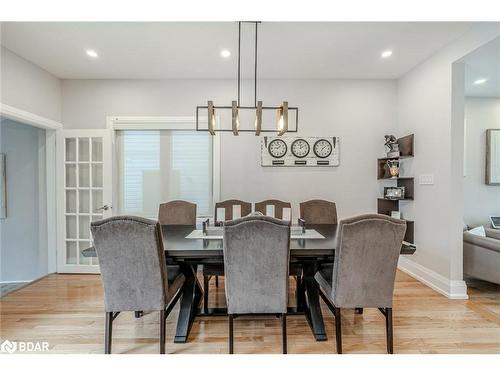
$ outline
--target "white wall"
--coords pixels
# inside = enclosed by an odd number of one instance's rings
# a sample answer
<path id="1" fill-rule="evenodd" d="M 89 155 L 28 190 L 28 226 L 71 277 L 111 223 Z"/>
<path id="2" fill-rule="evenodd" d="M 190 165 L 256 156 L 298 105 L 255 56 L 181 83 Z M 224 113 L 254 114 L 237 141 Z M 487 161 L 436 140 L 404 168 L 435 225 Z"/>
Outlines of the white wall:
<path id="1" fill-rule="evenodd" d="M 500 213 L 500 187 L 485 184 L 486 135 L 486 129 L 500 129 L 500 98 L 467 97 L 465 103 L 465 112 L 466 126 L 465 145 L 466 149 L 465 160 L 464 197 L 464 220 L 466 224 L 473 225 L 481 224 L 489 226 L 490 222 L 488 216 Z"/>
<path id="2" fill-rule="evenodd" d="M 492 24 L 485 24 L 474 28 L 463 36 L 403 76 L 398 82 L 398 126 L 400 134 L 415 133 L 415 158 L 407 163 L 407 172 L 417 177 L 422 174 L 434 174 L 434 185 L 419 185 L 416 178 L 415 201 L 403 211 L 408 217 L 414 217 L 417 251 L 413 256 L 400 260 L 400 267 L 413 274 L 436 289 L 453 298 L 464 298 L 466 291 L 462 271 L 463 168 L 463 65 L 452 65 L 468 53 L 491 40 L 500 34 L 500 26 Z"/>
<path id="3" fill-rule="evenodd" d="M 298 202 L 313 198 L 322 198 L 337 201 L 340 218 L 376 210 L 376 199 L 381 193 L 376 177 L 376 158 L 383 154 L 383 135 L 394 131 L 396 127 L 396 81 L 387 80 L 267 80 L 259 82 L 259 97 L 267 104 L 276 105 L 287 98 L 290 106 L 299 106 L 300 133 L 306 135 L 331 135 L 340 137 L 341 151 L 341 165 L 336 168 L 264 168 L 260 166 L 260 139 L 251 133 L 234 136 L 228 132 L 223 134 L 221 144 L 221 199 L 239 198 L 253 202 L 273 197 L 291 201 L 294 206 L 294 217 L 298 216 Z M 219 105 L 228 104 L 236 95 L 236 86 L 233 80 L 196 81 L 182 80 L 63 80 L 63 123 L 66 128 L 104 128 L 107 115 L 144 115 L 195 116 L 195 105 L 205 105 L 209 98 Z M 241 104 L 248 103 L 245 96 Z"/>
<path id="4" fill-rule="evenodd" d="M 7 218 L 0 220 L 0 282 L 25 281 L 31 281 L 47 274 L 48 270 L 47 231 L 46 219 L 47 215 L 45 165 L 45 131 L 31 126 L 18 123 L 8 120 L 0 119 L 1 134 L 0 140 L 1 152 L 6 154 L 7 206 Z"/>
<path id="5" fill-rule="evenodd" d="M 0 55 L 1 69 L 0 77 L 1 81 L 0 102 L 25 111 L 56 121 L 60 121 L 61 117 L 61 84 L 60 80 L 46 71 L 34 64 L 20 57 L 9 50 L 2 46 Z"/>

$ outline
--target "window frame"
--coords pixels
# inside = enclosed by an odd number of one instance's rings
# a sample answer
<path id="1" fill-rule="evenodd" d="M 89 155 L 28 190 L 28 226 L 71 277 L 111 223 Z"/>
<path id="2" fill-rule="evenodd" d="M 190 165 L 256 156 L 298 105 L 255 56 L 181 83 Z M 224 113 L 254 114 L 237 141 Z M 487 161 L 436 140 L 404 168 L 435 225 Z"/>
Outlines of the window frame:
<path id="1" fill-rule="evenodd" d="M 189 130 L 196 131 L 196 116 L 107 116 L 106 122 L 108 130 L 110 134 L 112 153 L 112 201 L 114 207 L 118 207 L 119 191 L 118 157 L 117 136 L 117 131 L 128 130 L 180 130 L 184 131 Z M 221 157 L 221 149 L 220 132 L 213 136 L 212 153 L 212 185 L 212 207 L 215 207 L 215 203 L 220 200 L 220 183 L 221 175 L 220 171 Z M 208 117 L 200 117 L 198 122 L 202 124 L 208 123 Z M 213 212 L 208 215 L 198 215 L 198 218 L 213 218 Z M 216 123 L 220 122 L 217 115 Z"/>

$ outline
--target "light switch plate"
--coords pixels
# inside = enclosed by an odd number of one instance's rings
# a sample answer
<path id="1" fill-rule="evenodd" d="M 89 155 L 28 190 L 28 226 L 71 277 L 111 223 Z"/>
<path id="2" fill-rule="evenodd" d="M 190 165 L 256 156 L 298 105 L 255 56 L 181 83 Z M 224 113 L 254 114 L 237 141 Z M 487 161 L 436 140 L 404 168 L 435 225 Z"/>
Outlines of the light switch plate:
<path id="1" fill-rule="evenodd" d="M 434 185 L 434 178 L 433 174 L 422 174 L 424 175 L 419 175 L 419 184 L 422 185 Z"/>

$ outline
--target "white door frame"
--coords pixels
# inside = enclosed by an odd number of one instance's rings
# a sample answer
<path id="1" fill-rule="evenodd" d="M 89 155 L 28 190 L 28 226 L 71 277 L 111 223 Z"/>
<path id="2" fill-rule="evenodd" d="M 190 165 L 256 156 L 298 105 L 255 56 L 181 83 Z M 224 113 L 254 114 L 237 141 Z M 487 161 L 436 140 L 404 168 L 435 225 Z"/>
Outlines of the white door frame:
<path id="1" fill-rule="evenodd" d="M 47 245 L 48 257 L 47 266 L 48 274 L 53 273 L 57 271 L 57 255 L 58 249 L 57 232 L 56 185 L 56 138 L 58 133 L 62 131 L 63 125 L 58 122 L 6 104 L 0 103 L 0 115 L 7 119 L 42 129 L 46 131 L 45 143 L 46 157 L 46 173 L 47 227 Z"/>
<path id="2" fill-rule="evenodd" d="M 116 185 L 117 177 L 116 142 L 116 132 L 120 130 L 196 130 L 196 116 L 107 116 L 106 120 L 107 128 L 111 133 L 112 151 L 113 179 L 112 183 L 113 189 L 113 206 L 118 208 L 118 204 L 117 183 Z M 221 146 L 220 131 L 213 136 L 213 163 L 212 167 L 213 173 L 213 198 L 212 207 L 215 207 L 215 202 L 220 201 L 220 189 L 221 171 L 220 167 L 221 155 Z M 208 117 L 199 117 L 199 123 L 208 123 Z M 218 115 L 216 121 L 216 127 L 218 127 L 219 121 Z"/>

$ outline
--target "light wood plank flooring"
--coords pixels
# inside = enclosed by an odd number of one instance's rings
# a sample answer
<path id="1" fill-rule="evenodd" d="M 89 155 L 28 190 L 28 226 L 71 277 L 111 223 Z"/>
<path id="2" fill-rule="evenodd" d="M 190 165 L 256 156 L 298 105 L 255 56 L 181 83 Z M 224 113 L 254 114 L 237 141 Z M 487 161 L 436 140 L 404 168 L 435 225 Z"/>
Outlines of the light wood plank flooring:
<path id="1" fill-rule="evenodd" d="M 500 353 L 500 286 L 474 281 L 469 288 L 470 299 L 466 301 L 449 300 L 403 273 L 398 272 L 395 293 L 394 316 L 395 353 Z M 102 353 L 104 328 L 103 295 L 99 275 L 50 275 L 44 279 L 12 293 L 0 300 L 0 339 L 27 341 L 49 341 L 50 353 Z M 343 333 L 344 353 L 385 353 L 385 333 L 383 316 L 376 309 L 366 309 L 363 315 L 355 315 L 353 310 L 344 310 L 343 315 Z M 167 353 L 227 353 L 227 319 L 223 317 L 196 319 L 187 344 L 173 344 L 178 307 L 169 316 L 167 328 Z M 132 313 L 122 313 L 115 322 L 113 332 L 113 353 L 158 353 L 159 313 L 150 313 L 139 319 L 135 319 Z M 279 319 L 256 317 L 242 317 L 235 320 L 235 353 L 281 353 L 281 335 Z M 289 316 L 288 321 L 288 353 L 335 353 L 333 318 L 327 308 L 323 306 L 329 340 L 325 342 L 315 342 L 304 316 Z M 210 305 L 224 305 L 223 281 L 217 290 L 212 280 L 211 284 Z"/>

